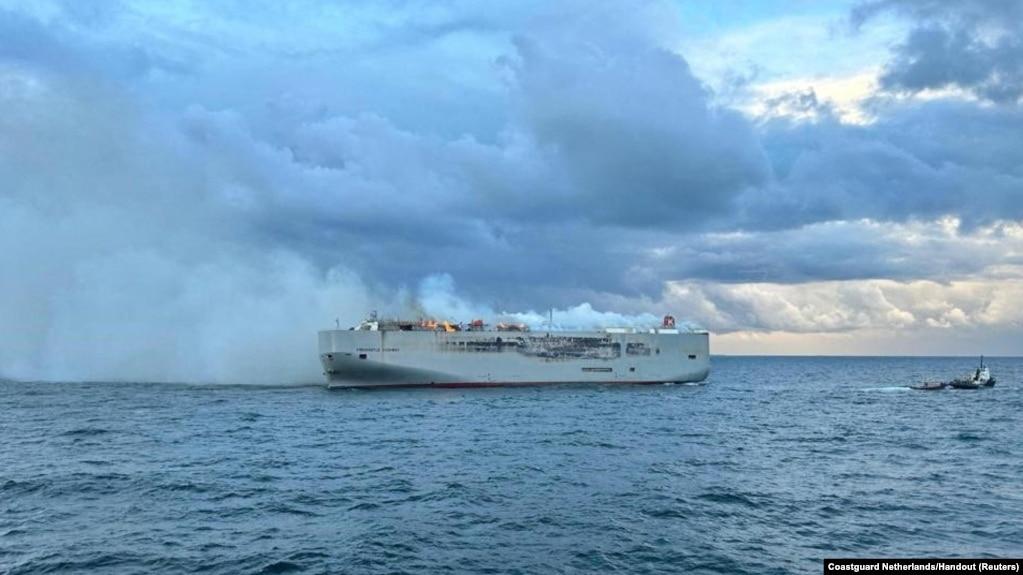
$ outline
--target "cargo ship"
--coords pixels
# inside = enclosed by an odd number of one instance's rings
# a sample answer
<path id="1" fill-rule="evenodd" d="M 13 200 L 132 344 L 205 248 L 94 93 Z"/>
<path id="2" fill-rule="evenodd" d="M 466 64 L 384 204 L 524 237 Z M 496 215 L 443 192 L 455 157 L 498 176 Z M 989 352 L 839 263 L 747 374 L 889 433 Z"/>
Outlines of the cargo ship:
<path id="1" fill-rule="evenodd" d="M 445 387 L 477 387 L 579 383 L 618 383 L 647 384 L 700 382 L 709 375 L 709 332 L 677 327 L 672 316 L 665 316 L 661 325 L 644 329 L 623 327 L 584 331 L 557 331 L 548 327 L 534 330 L 524 324 L 504 323 L 489 325 L 478 319 L 464 324 L 429 319 L 412 321 L 379 319 L 374 314 L 353 328 L 319 331 L 319 354 L 329 388 L 363 388 L 424 386 Z"/>

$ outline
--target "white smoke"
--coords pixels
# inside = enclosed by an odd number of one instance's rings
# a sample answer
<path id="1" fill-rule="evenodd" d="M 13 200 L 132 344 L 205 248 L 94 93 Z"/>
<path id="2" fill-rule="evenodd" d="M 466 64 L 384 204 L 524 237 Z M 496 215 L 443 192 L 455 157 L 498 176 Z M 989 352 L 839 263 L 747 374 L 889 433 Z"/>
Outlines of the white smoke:
<path id="1" fill-rule="evenodd" d="M 0 69 L 0 171 L 4 181 L 0 199 L 0 376 L 16 379 L 257 382 L 262 383 L 320 381 L 315 330 L 331 326 L 335 317 L 351 324 L 370 306 L 370 292 L 341 263 L 326 272 L 299 254 L 250 239 L 247 207 L 238 205 L 230 190 L 245 173 L 211 174 L 213 163 L 179 130 L 124 103 L 103 89 L 17 68 Z"/>
<path id="2" fill-rule="evenodd" d="M 195 253 L 171 240 L 165 245 L 150 245 L 131 237 L 100 247 L 92 242 L 106 243 L 110 238 L 97 237 L 86 216 L 42 214 L 21 207 L 0 212 L 0 265 L 10 273 L 10 281 L 0 282 L 0 375 L 18 379 L 251 382 L 266 383 L 319 381 L 315 331 L 332 325 L 334 317 L 351 324 L 370 306 L 370 296 L 358 278 L 340 268 L 322 273 L 298 255 L 284 251 L 262 253 L 256 249 L 226 248 L 213 241 L 208 254 Z"/>
<path id="3" fill-rule="evenodd" d="M 647 328 L 661 325 L 662 319 L 649 313 L 630 315 L 595 310 L 590 303 L 584 302 L 572 307 L 558 308 L 540 312 L 531 310 L 522 312 L 499 310 L 487 305 L 474 303 L 457 294 L 454 280 L 449 274 L 437 274 L 425 278 L 420 284 L 417 293 L 417 300 L 423 311 L 430 316 L 464 323 L 478 318 L 487 321 L 527 324 L 531 329 L 574 330 L 599 329 L 609 327 L 624 327 Z"/>

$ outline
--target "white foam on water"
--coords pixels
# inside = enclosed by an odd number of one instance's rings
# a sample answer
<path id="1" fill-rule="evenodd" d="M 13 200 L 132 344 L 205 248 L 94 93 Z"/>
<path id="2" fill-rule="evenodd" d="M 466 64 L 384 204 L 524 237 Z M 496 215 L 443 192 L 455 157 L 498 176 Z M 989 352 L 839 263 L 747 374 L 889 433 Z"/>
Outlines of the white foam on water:
<path id="1" fill-rule="evenodd" d="M 911 388 L 908 386 L 882 386 L 884 387 L 879 387 L 863 388 L 862 391 L 886 392 L 890 392 L 911 391 Z"/>

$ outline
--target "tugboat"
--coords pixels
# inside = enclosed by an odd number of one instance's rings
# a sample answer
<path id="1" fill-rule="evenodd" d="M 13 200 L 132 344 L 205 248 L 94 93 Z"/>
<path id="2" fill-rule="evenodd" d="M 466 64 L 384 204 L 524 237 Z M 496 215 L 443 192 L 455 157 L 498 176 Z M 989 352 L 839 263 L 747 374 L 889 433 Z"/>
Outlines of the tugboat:
<path id="1" fill-rule="evenodd" d="M 981 355 L 980 365 L 973 374 L 953 381 L 948 384 L 955 389 L 978 389 L 982 387 L 991 387 L 995 385 L 996 381 L 991 375 L 988 367 L 984 366 L 983 359 Z"/>

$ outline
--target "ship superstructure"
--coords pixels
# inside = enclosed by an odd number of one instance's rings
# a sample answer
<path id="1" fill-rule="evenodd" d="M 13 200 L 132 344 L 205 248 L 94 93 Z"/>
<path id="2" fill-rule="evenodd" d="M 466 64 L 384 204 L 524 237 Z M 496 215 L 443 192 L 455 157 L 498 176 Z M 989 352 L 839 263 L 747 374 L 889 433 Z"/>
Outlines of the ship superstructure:
<path id="1" fill-rule="evenodd" d="M 414 321 L 384 320 L 372 316 L 356 327 L 318 332 L 320 358 L 330 387 L 436 386 L 456 387 L 566 383 L 653 383 L 702 381 L 709 373 L 709 336 L 707 332 L 677 328 L 672 316 L 666 316 L 661 326 L 646 329 L 628 328 L 609 328 L 591 331 L 532 330 L 524 324 L 502 323 L 491 326 L 478 319 L 465 325 L 431 319 Z"/>

